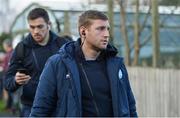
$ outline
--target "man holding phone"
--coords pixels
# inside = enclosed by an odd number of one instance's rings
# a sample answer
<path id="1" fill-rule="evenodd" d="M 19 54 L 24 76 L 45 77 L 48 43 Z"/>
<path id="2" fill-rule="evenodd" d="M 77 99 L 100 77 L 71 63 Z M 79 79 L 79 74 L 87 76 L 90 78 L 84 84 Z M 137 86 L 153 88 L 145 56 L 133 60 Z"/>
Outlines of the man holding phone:
<path id="1" fill-rule="evenodd" d="M 30 32 L 28 36 L 16 46 L 15 51 L 14 51 L 11 59 L 10 62 L 9 68 L 6 74 L 6 77 L 5 88 L 10 91 L 13 92 L 20 88 L 22 88 L 21 102 L 22 103 L 21 116 L 25 117 L 29 116 L 33 102 L 37 86 L 39 82 L 39 78 L 42 71 L 44 67 L 46 61 L 51 55 L 55 54 L 60 47 L 61 46 L 65 43 L 68 42 L 62 38 L 59 37 L 50 30 L 50 27 L 51 23 L 50 23 L 48 14 L 46 10 L 42 8 L 36 8 L 32 10 L 31 10 L 27 18 L 29 26 L 29 30 Z M 18 47 L 22 47 L 23 45 L 23 51 L 24 55 L 23 60 L 19 60 L 18 51 Z"/>
<path id="2" fill-rule="evenodd" d="M 30 77 L 28 72 L 27 69 L 23 68 L 19 68 L 21 69 L 17 69 L 16 80 L 16 82 L 20 84 L 20 85 L 27 84 L 29 80 L 31 77 Z"/>

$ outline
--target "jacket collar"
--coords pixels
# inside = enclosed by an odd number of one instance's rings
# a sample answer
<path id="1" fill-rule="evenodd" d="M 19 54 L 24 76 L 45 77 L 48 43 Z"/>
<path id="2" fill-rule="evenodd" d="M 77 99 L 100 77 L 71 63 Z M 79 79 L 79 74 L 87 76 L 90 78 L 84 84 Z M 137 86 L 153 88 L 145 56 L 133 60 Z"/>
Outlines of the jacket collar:
<path id="1" fill-rule="evenodd" d="M 34 47 L 41 46 L 36 42 L 35 42 L 31 34 L 32 33 L 29 33 L 26 38 L 22 41 L 23 43 L 24 44 L 28 47 Z M 52 42 L 58 38 L 58 36 L 54 33 L 51 31 L 49 31 L 50 35 L 49 33 L 49 40 L 47 44 L 48 45 Z"/>
<path id="2" fill-rule="evenodd" d="M 117 53 L 117 49 L 109 44 L 108 43 L 107 49 L 103 50 L 98 57 L 97 60 L 102 60 L 108 57 L 111 57 L 116 55 Z M 75 42 L 74 47 L 75 45 L 75 57 L 78 62 L 86 61 L 85 60 L 85 58 L 80 45 L 81 45 L 81 39 L 80 38 Z"/>

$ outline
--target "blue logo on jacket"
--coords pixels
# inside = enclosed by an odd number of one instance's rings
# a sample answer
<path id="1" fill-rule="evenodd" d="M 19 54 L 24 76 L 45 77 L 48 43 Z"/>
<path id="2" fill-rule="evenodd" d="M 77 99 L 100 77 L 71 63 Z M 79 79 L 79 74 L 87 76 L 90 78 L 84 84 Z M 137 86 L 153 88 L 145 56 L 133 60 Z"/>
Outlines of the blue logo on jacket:
<path id="1" fill-rule="evenodd" d="M 122 73 L 121 69 L 119 69 L 118 75 L 119 79 L 122 79 L 123 74 Z"/>

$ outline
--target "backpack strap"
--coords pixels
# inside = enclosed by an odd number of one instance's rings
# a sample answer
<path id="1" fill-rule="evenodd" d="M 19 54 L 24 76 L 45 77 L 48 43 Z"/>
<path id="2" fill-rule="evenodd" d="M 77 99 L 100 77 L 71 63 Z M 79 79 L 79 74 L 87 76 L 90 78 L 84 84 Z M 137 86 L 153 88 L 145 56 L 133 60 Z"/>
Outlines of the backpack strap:
<path id="1" fill-rule="evenodd" d="M 25 53 L 24 48 L 25 50 L 24 45 L 22 41 L 19 43 L 18 44 L 16 47 L 16 49 L 17 57 L 16 57 L 19 64 L 22 64 L 23 63 L 24 55 L 25 57 L 24 51 Z"/>

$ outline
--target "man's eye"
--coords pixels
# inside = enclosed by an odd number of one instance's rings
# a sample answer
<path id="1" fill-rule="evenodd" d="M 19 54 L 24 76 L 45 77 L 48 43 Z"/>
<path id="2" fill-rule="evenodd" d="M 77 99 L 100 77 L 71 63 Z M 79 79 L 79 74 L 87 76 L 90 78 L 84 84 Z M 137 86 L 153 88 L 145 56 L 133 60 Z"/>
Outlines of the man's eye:
<path id="1" fill-rule="evenodd" d="M 96 29 L 100 30 L 104 30 L 104 27 L 99 27 Z"/>
<path id="2" fill-rule="evenodd" d="M 30 26 L 31 30 L 32 29 L 36 28 L 34 26 Z"/>
<path id="3" fill-rule="evenodd" d="M 37 26 L 37 28 L 41 29 L 45 26 L 42 25 L 38 25 L 40 26 Z"/>

